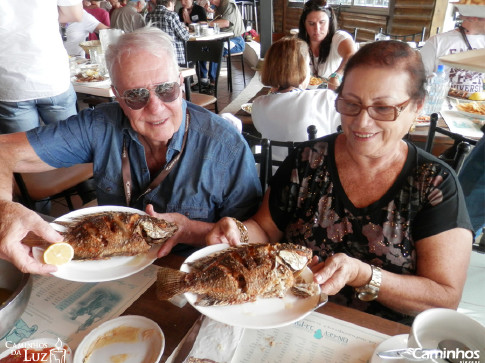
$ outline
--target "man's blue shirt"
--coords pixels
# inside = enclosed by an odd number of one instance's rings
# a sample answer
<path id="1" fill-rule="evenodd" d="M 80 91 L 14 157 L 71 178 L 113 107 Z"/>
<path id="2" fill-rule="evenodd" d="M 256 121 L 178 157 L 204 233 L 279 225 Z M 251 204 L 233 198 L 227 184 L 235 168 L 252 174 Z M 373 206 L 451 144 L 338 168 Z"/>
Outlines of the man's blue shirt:
<path id="1" fill-rule="evenodd" d="M 28 131 L 27 136 L 30 143 L 40 158 L 48 164 L 57 168 L 92 162 L 94 166 L 94 177 L 99 205 L 126 205 L 123 184 L 121 160 L 123 139 L 126 138 L 132 178 L 132 207 L 144 210 L 148 203 L 153 204 L 156 212 L 163 213 L 177 212 L 185 215 L 191 219 L 209 222 L 214 222 L 225 216 L 232 216 L 242 220 L 248 218 L 256 212 L 261 196 L 261 188 L 252 154 L 244 139 L 231 124 L 205 109 L 183 101 L 183 120 L 181 126 L 169 142 L 166 157 L 168 163 L 181 149 L 186 119 L 185 112 L 189 109 L 190 119 L 186 145 L 181 157 L 176 165 L 162 183 L 137 201 L 138 196 L 145 191 L 151 181 L 143 147 L 118 103 L 101 104 L 94 109 L 87 109 L 65 121 Z"/>

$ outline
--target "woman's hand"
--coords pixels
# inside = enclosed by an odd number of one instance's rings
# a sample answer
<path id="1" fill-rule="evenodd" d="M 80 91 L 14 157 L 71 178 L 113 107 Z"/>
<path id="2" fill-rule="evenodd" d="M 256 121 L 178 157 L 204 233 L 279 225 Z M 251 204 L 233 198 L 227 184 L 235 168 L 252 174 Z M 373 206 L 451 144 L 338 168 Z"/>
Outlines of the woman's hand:
<path id="1" fill-rule="evenodd" d="M 336 295 L 346 284 L 354 287 L 363 286 L 371 280 L 372 271 L 369 265 L 354 258 L 352 258 L 342 253 L 338 253 L 328 258 L 323 262 L 318 262 L 318 257 L 314 256 L 312 262 L 309 266 L 312 270 L 314 274 L 314 281 L 319 284 L 323 292 L 329 295 Z"/>
<path id="2" fill-rule="evenodd" d="M 228 244 L 232 246 L 236 246 L 240 245 L 240 232 L 234 219 L 228 217 L 224 217 L 216 223 L 211 231 L 207 234 L 206 239 L 206 244 L 208 245 L 219 244 L 223 243 Z"/>
<path id="3" fill-rule="evenodd" d="M 32 232 L 41 239 L 52 243 L 61 242 L 63 238 L 49 223 L 45 221 L 36 213 L 17 203 L 5 200 L 0 202 L 0 214 L 2 217 L 0 225 L 0 258 L 10 261 L 19 269 L 23 272 L 42 274 L 46 274 L 57 271 L 56 267 L 52 265 L 46 265 L 34 259 L 31 253 L 31 248 L 21 242 L 29 232 Z"/>
<path id="4" fill-rule="evenodd" d="M 328 79 L 328 89 L 335 90 L 340 86 L 340 82 L 339 77 L 332 77 Z"/>

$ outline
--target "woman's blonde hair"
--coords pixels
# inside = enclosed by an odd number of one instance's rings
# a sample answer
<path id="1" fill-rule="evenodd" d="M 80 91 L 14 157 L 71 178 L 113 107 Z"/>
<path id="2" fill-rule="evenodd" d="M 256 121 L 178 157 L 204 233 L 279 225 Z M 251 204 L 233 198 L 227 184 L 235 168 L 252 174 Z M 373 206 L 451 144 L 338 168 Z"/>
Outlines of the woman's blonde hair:
<path id="1" fill-rule="evenodd" d="M 296 37 L 286 36 L 271 45 L 265 56 L 263 68 L 261 76 L 261 80 L 264 85 L 280 89 L 285 89 L 291 87 L 298 87 L 307 77 L 309 70 L 309 55 L 308 46 L 306 42 Z"/>

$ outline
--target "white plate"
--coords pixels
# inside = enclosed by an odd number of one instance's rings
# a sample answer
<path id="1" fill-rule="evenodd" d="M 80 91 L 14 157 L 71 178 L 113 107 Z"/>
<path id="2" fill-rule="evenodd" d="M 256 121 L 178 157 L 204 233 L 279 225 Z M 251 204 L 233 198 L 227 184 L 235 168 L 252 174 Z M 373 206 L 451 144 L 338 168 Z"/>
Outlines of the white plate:
<path id="1" fill-rule="evenodd" d="M 205 307 L 194 305 L 198 295 L 191 293 L 184 293 L 185 297 L 190 304 L 195 307 L 198 311 L 214 320 L 224 323 L 228 325 L 257 329 L 265 329 L 281 327 L 288 325 L 305 317 L 312 312 L 319 298 L 320 289 L 318 289 L 318 294 L 314 296 L 304 299 L 298 298 L 290 293 L 281 299 L 279 298 L 259 299 L 254 302 L 228 306 L 215 306 Z M 181 267 L 181 271 L 190 272 L 190 268 L 188 263 L 229 247 L 227 244 L 218 244 L 203 248 L 189 256 Z M 307 281 L 312 281 L 313 275 L 310 269 L 306 268 L 301 276 Z"/>
<path id="2" fill-rule="evenodd" d="M 135 256 L 120 256 L 99 260 L 88 260 L 84 261 L 78 260 L 73 260 L 64 265 L 58 266 L 58 270 L 51 275 L 67 280 L 82 282 L 94 282 L 109 281 L 124 278 L 142 270 L 154 262 L 160 246 L 154 246 L 146 253 Z M 58 231 L 63 231 L 67 228 L 57 224 L 56 221 L 70 221 L 72 218 L 107 211 L 126 212 L 137 213 L 143 215 L 147 213 L 133 208 L 117 206 L 99 206 L 89 208 L 79 209 L 58 218 L 50 224 Z M 44 249 L 37 247 L 33 248 L 33 256 L 39 261 L 43 262 L 43 255 Z"/>
<path id="3" fill-rule="evenodd" d="M 133 316 L 124 316 L 110 320 L 102 324 L 93 330 L 82 340 L 75 353 L 74 358 L 74 363 L 88 363 L 111 362 L 135 363 L 146 362 L 159 362 L 162 356 L 165 345 L 165 340 L 163 332 L 155 322 L 145 317 L 132 315 Z M 122 326 L 126 327 L 137 328 L 139 332 L 135 332 L 135 339 L 126 339 L 126 341 L 111 342 L 111 344 L 103 344 L 99 348 L 92 350 L 98 339 L 106 337 L 109 332 Z M 91 347 L 92 352 L 87 360 L 84 360 L 89 352 Z"/>
<path id="4" fill-rule="evenodd" d="M 250 114 L 252 113 L 252 103 L 245 103 L 241 105 L 241 109 Z"/>
<path id="5" fill-rule="evenodd" d="M 468 117 L 475 119 L 480 119 L 485 120 L 485 115 L 482 114 L 472 113 L 460 110 L 461 109 L 456 108 L 456 111 Z"/>
<path id="6" fill-rule="evenodd" d="M 402 335 L 397 335 L 389 338 L 380 343 L 376 348 L 369 362 L 370 363 L 381 363 L 394 362 L 394 363 L 409 362 L 405 359 L 388 359 L 382 358 L 377 355 L 378 352 L 383 352 L 389 350 L 398 349 L 402 349 L 407 347 L 408 338 L 409 334 L 400 334 Z"/>
<path id="7" fill-rule="evenodd" d="M 16 344 L 17 347 L 13 347 L 7 350 L 0 354 L 0 359 L 4 358 L 8 356 L 13 353 L 23 353 L 18 350 L 22 348 L 26 348 L 29 350 L 42 351 L 46 348 L 51 348 L 56 349 L 49 355 L 49 359 L 52 359 L 52 362 L 58 361 L 64 363 L 72 363 L 73 359 L 73 355 L 70 347 L 59 339 L 51 338 L 39 338 L 32 340 L 26 341 L 22 341 Z M 39 361 L 38 356 L 32 356 L 24 357 L 24 362 L 29 360 L 34 362 Z M 65 357 L 63 361 L 63 357 Z"/>
<path id="8" fill-rule="evenodd" d="M 110 78 L 105 76 L 105 79 L 101 81 L 96 81 L 86 82 L 78 81 L 76 77 L 73 77 L 71 82 L 77 85 L 80 85 L 96 87 L 108 85 L 110 85 Z"/>

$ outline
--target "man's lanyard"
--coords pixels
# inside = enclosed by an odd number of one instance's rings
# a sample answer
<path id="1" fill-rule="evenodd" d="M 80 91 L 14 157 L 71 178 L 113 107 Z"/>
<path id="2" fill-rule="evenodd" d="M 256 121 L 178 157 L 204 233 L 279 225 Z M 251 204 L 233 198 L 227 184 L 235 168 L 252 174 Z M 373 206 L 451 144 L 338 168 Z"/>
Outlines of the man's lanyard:
<path id="1" fill-rule="evenodd" d="M 190 115 L 187 109 L 186 113 L 186 117 L 185 128 L 182 145 L 180 152 L 163 168 L 153 181 L 149 184 L 148 188 L 140 195 L 135 199 L 137 201 L 142 197 L 151 191 L 159 185 L 166 177 L 177 163 L 183 153 L 186 142 L 188 131 L 189 124 L 190 120 Z M 125 136 L 123 140 L 122 161 L 122 173 L 126 203 L 127 206 L 130 206 L 132 194 L 132 182 L 131 173 L 130 162 L 127 151 L 126 138 Z"/>
<path id="2" fill-rule="evenodd" d="M 465 27 L 464 29 L 461 25 L 459 28 L 459 30 L 468 48 L 468 50 L 472 50 L 472 46 L 470 44 L 468 38 L 467 40 L 467 36 L 465 32 Z"/>

